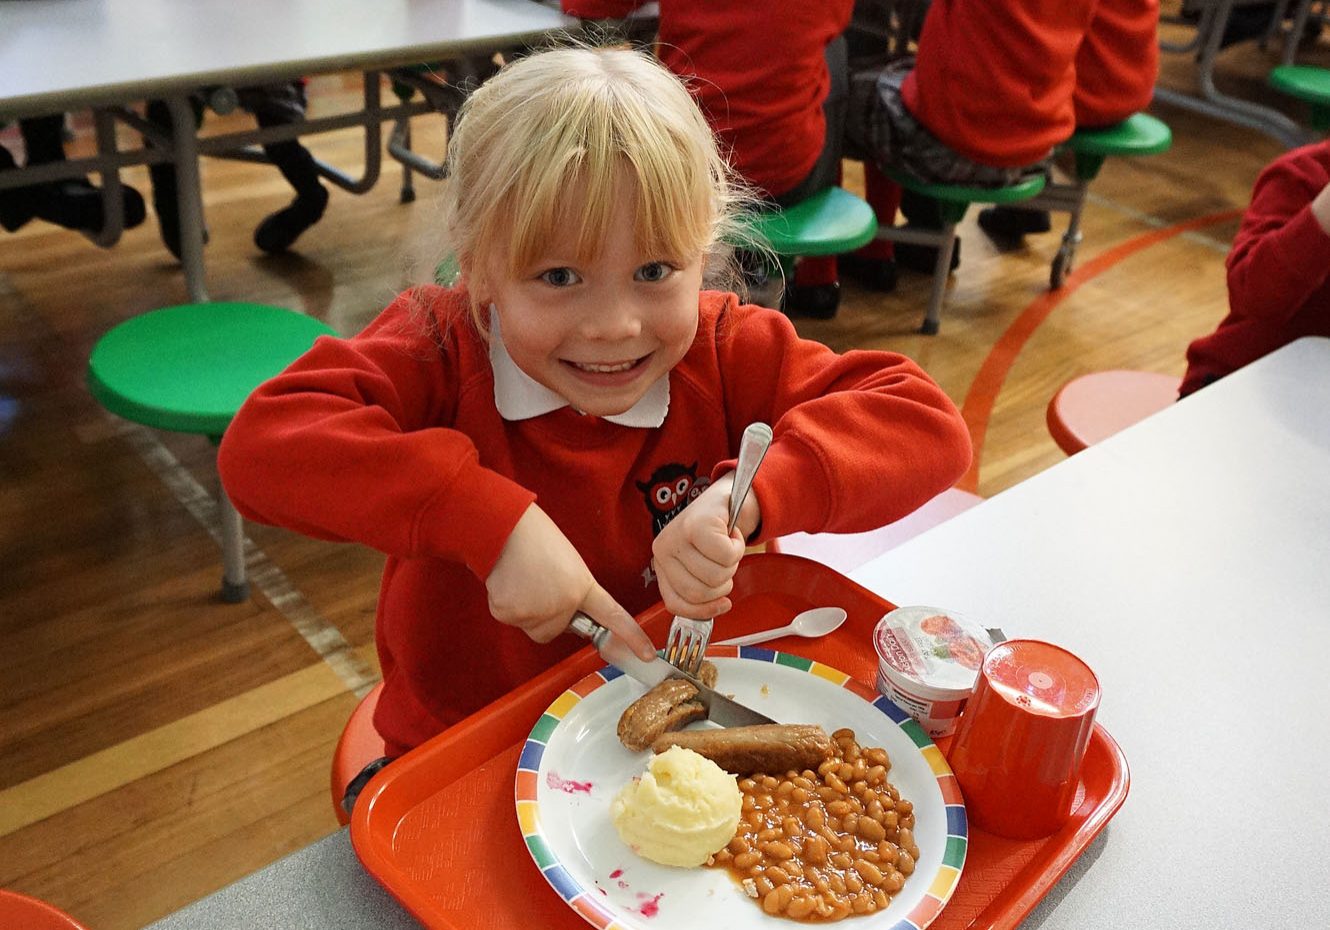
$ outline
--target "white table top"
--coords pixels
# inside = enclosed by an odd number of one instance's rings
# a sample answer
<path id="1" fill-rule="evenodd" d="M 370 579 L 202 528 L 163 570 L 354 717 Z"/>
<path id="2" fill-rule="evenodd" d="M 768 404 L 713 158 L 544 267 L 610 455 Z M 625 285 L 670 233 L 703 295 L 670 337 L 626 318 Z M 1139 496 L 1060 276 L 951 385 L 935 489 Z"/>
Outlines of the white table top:
<path id="1" fill-rule="evenodd" d="M 858 568 L 851 577 L 898 604 L 926 604 L 954 609 L 1010 635 L 1049 639 L 1070 648 L 1096 669 L 1104 692 L 1099 719 L 1116 738 L 1130 762 L 1132 788 L 1091 865 L 1081 864 L 1029 921 L 1044 930 L 1102 928 L 1330 927 L 1330 808 L 1325 795 L 1330 748 L 1330 338 L 1301 340 Z"/>
<path id="2" fill-rule="evenodd" d="M 492 49 L 577 23 L 556 9 L 526 0 L 186 0 L 0 0 L 0 114 L 17 115 L 59 111 L 66 108 L 134 100 L 204 85 L 221 84 L 237 86 L 330 71 L 423 62 L 474 49 Z"/>

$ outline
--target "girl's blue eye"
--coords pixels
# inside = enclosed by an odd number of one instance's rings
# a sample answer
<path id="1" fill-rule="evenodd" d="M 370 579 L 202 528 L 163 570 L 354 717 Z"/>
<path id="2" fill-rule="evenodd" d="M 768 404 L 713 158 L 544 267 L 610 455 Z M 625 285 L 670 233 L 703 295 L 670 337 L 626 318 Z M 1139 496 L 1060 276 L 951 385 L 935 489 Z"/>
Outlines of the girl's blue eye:
<path id="1" fill-rule="evenodd" d="M 554 287 L 566 287 L 575 284 L 580 280 L 577 275 L 572 269 L 565 267 L 548 269 L 539 276 L 542 281 Z"/>
<path id="2" fill-rule="evenodd" d="M 656 283 L 665 280 L 669 275 L 672 270 L 671 266 L 663 262 L 651 262 L 639 268 L 636 275 L 639 280 L 650 283 Z"/>

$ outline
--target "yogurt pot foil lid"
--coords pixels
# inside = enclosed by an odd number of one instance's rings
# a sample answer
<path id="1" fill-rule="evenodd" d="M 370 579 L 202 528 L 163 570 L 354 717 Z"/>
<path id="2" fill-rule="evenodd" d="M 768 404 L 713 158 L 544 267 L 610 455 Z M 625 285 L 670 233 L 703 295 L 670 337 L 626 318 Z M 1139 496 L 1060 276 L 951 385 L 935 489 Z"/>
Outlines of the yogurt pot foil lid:
<path id="1" fill-rule="evenodd" d="M 930 688 L 967 694 L 972 690 L 985 654 L 994 642 L 984 628 L 953 612 L 926 606 L 900 607 L 885 615 L 878 623 L 874 633 L 874 646 L 881 662 L 900 675 L 921 683 Z"/>

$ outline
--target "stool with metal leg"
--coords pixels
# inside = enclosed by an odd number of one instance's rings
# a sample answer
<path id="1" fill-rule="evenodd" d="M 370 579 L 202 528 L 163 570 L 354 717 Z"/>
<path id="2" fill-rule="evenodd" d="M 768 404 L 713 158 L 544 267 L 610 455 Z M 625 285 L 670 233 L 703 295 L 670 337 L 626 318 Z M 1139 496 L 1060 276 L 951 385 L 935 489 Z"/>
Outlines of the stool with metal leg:
<path id="1" fill-rule="evenodd" d="M 88 362 L 87 379 L 92 395 L 111 413 L 152 428 L 202 435 L 217 443 L 242 403 L 259 384 L 278 373 L 311 346 L 317 336 L 337 333 L 320 321 L 288 309 L 248 303 L 196 303 L 158 309 L 130 319 L 112 328 L 96 342 Z M 244 561 L 242 520 L 223 491 L 219 492 L 220 528 L 224 567 L 221 597 L 232 604 L 248 599 L 248 589 Z"/>
<path id="2" fill-rule="evenodd" d="M 1042 175 L 1033 175 L 1010 187 L 986 188 L 944 184 L 927 184 L 889 170 L 891 179 L 907 189 L 932 198 L 938 202 L 944 226 L 938 230 L 883 226 L 878 229 L 876 238 L 937 247 L 938 251 L 929 303 L 920 332 L 929 335 L 937 334 L 940 326 L 940 316 L 956 238 L 955 230 L 972 203 L 1010 204 L 1028 200 L 1041 192 L 1046 182 Z"/>
<path id="3" fill-rule="evenodd" d="M 1282 92 L 1308 103 L 1310 107 L 1310 125 L 1319 132 L 1330 132 L 1330 69 L 1308 65 L 1285 64 L 1271 70 L 1268 76 L 1269 83 Z"/>
<path id="4" fill-rule="evenodd" d="M 1170 127 L 1151 115 L 1140 112 L 1113 126 L 1078 130 L 1058 150 L 1072 153 L 1074 161 L 1074 177 L 1071 184 L 1051 183 L 1036 197 L 1020 206 L 1033 210 L 1056 210 L 1070 213 L 1070 221 L 1050 270 L 1050 286 L 1054 289 L 1061 287 L 1073 266 L 1076 249 L 1081 239 L 1080 223 L 1089 185 L 1097 176 L 1107 158 L 1115 156 L 1142 156 L 1162 153 L 1171 147 L 1172 137 Z"/>
<path id="5" fill-rule="evenodd" d="M 1129 370 L 1105 370 L 1081 375 L 1066 382 L 1057 392 L 1047 406 L 1046 421 L 1050 434 L 1058 446 L 1069 455 L 1075 454 L 1153 414 L 1170 407 L 1177 399 L 1180 378 L 1153 372 Z"/>

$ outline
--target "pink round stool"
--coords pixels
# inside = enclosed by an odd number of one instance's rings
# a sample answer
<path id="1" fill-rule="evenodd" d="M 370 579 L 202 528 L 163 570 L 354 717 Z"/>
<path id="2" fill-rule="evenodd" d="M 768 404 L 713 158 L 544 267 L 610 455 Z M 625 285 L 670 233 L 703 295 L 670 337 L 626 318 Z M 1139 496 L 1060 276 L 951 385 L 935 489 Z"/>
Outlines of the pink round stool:
<path id="1" fill-rule="evenodd" d="M 1071 379 L 1060 388 L 1047 407 L 1046 420 L 1049 431 L 1057 445 L 1070 456 L 1169 406 L 1176 401 L 1180 381 L 1178 377 L 1143 371 L 1109 370 L 1090 373 Z"/>

